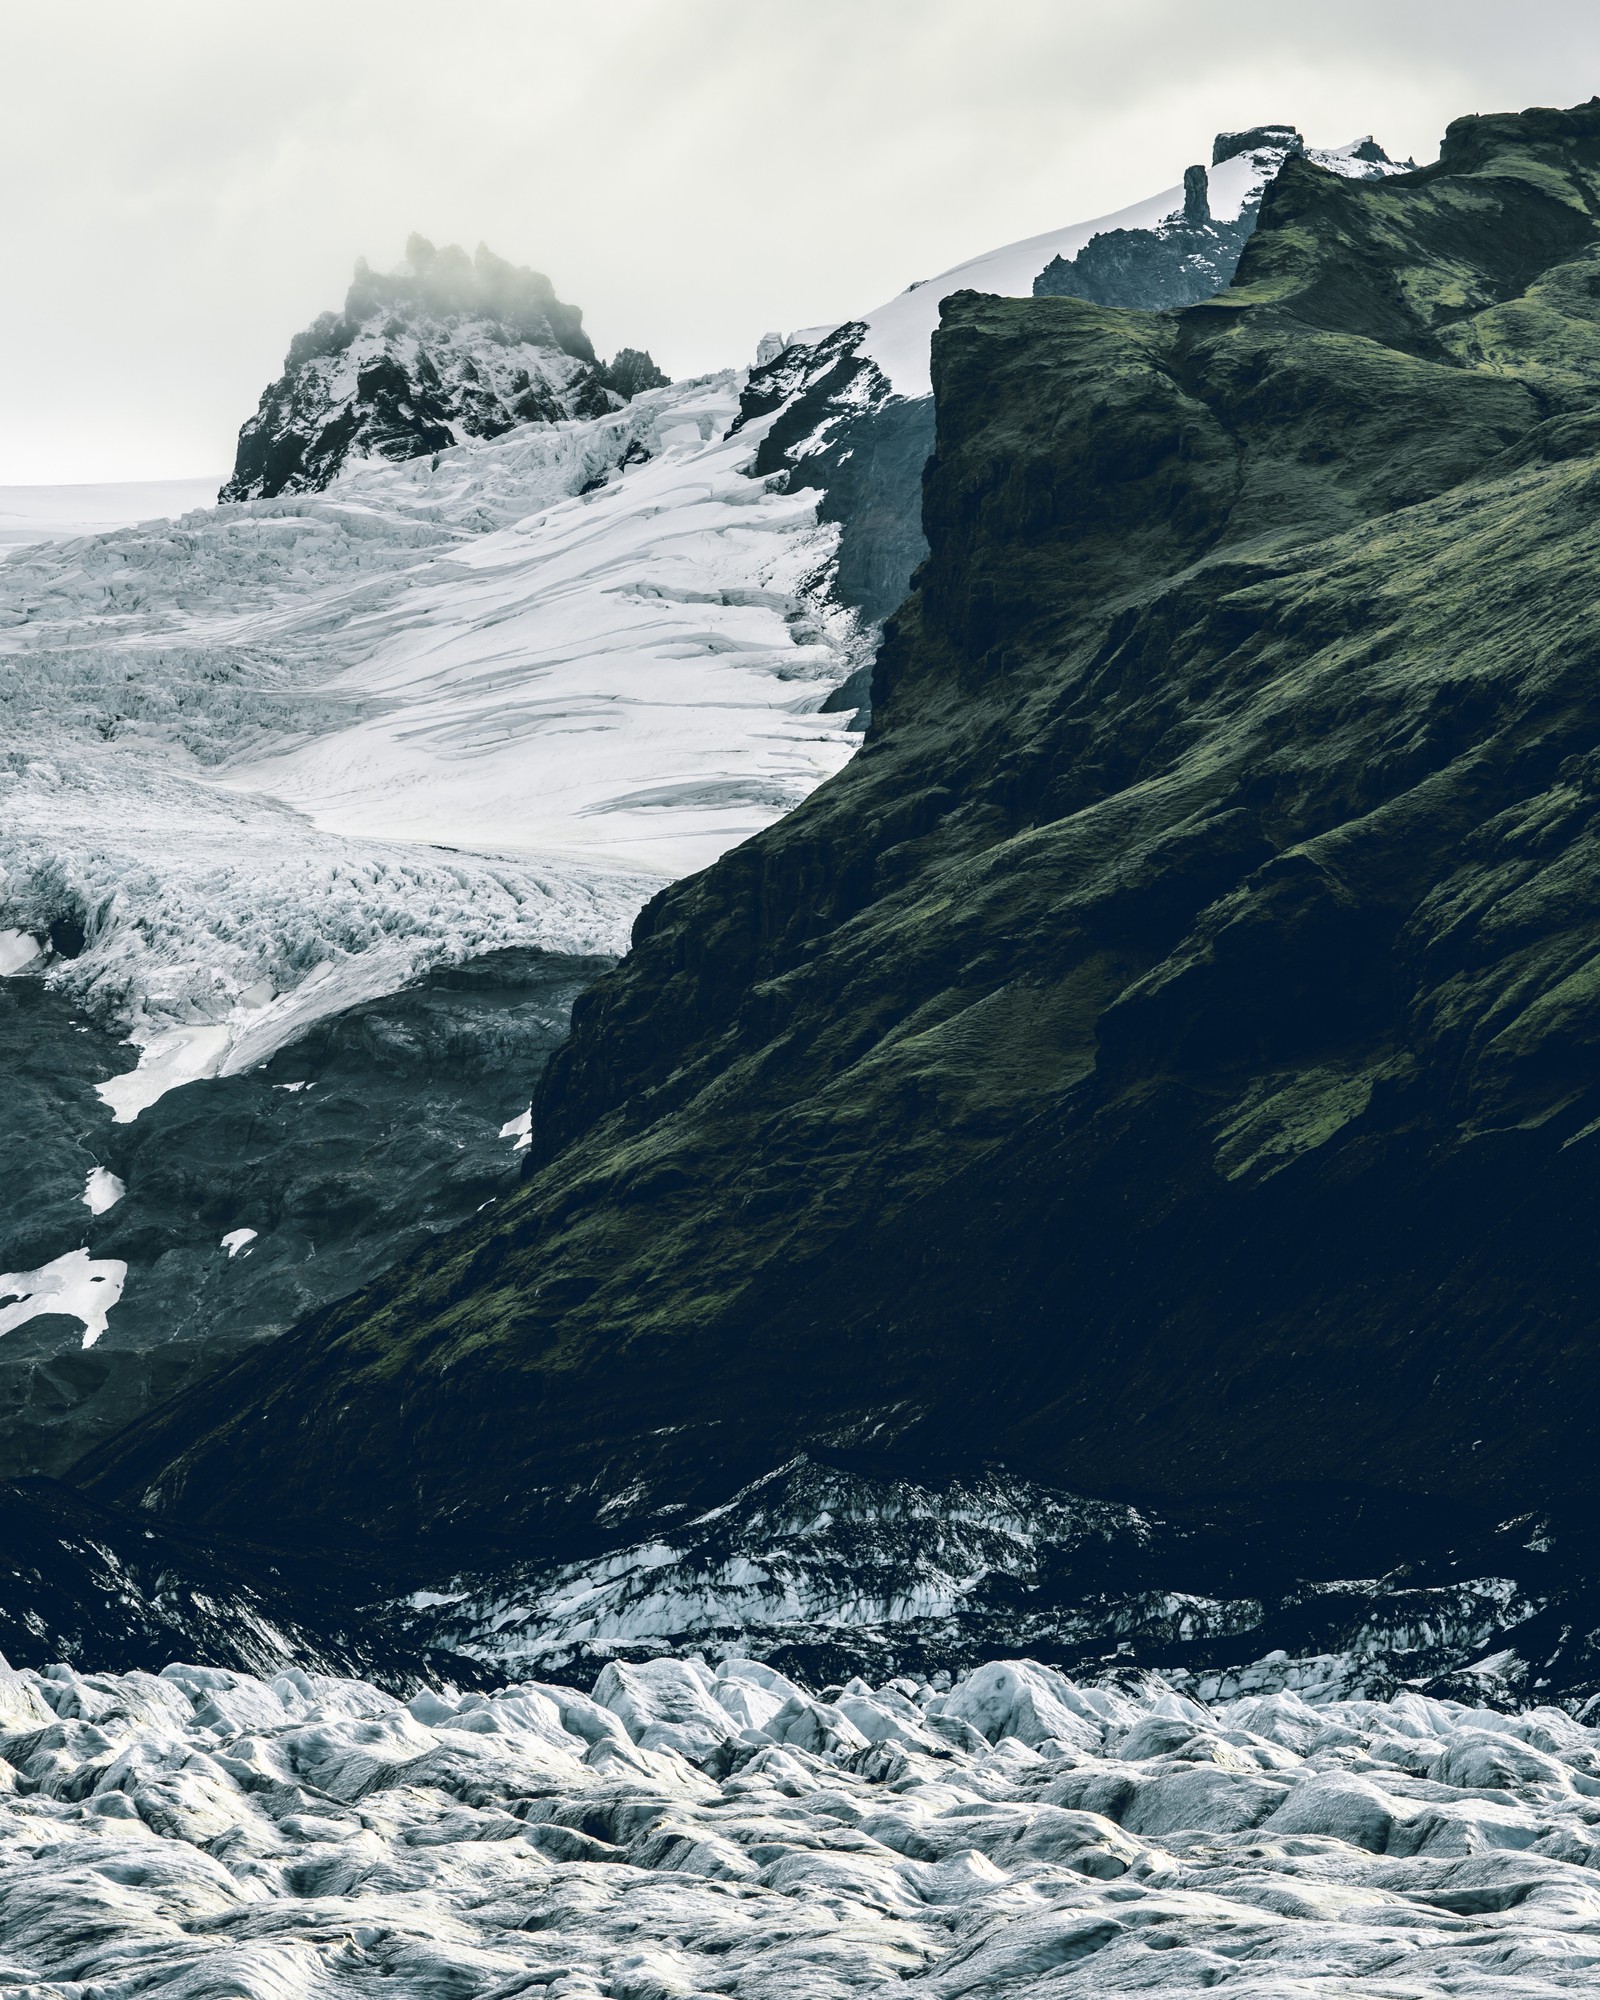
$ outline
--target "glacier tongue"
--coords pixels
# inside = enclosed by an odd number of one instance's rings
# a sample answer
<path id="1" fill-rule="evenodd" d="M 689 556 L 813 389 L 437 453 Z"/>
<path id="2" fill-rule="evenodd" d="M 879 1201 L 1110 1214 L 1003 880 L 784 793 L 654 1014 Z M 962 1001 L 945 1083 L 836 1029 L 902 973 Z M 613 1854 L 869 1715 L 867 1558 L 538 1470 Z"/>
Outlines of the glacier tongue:
<path id="1" fill-rule="evenodd" d="M 164 1992 L 268 2000 L 387 1991 L 398 1996 L 611 1996 L 611 2000 L 841 2000 L 867 1994 L 1098 2000 L 1120 1993 L 1184 1997 L 1219 1987 L 1260 2000 L 1578 1995 L 1600 1981 L 1600 1839 L 1596 1838 L 1597 1732 L 1552 1707 L 1517 1715 L 1416 1695 L 1317 1704 L 1285 1691 L 1206 1706 L 1147 1674 L 1082 1685 L 1031 1659 L 992 1660 L 955 1683 L 909 1676 L 810 1691 L 752 1659 L 608 1665 L 591 1693 L 537 1681 L 471 1693 L 421 1686 L 405 1701 L 368 1683 L 289 1668 L 268 1677 L 182 1664 L 155 1674 L 0 1670 L 0 1984 L 38 2000 Z"/>
<path id="2" fill-rule="evenodd" d="M 174 1083 L 258 1064 L 315 1018 L 399 988 L 428 968 L 515 944 L 564 953 L 617 953 L 648 895 L 768 823 L 849 758 L 848 717 L 818 712 L 858 659 L 862 635 L 818 588 L 838 530 L 817 524 L 814 499 L 747 476 L 759 433 L 722 441 L 736 411 L 741 378 L 731 373 L 643 394 L 605 417 L 528 428 L 399 465 L 377 462 L 347 473 L 324 494 L 221 508 L 114 534 L 19 550 L 0 566 L 0 650 L 7 748 L 0 769 L 0 925 L 52 940 L 48 976 L 141 1048 L 140 1069 L 104 1088 L 119 1117 L 131 1117 Z"/>

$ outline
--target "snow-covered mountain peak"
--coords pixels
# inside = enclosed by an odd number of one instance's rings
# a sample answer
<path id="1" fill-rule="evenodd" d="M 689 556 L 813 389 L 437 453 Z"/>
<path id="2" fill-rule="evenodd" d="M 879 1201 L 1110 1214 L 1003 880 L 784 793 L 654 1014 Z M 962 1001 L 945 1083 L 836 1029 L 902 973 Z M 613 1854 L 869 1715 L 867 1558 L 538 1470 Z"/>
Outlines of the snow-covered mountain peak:
<path id="1" fill-rule="evenodd" d="M 608 365 L 598 362 L 578 309 L 560 300 L 546 275 L 505 261 L 480 244 L 474 255 L 412 235 L 405 260 L 394 271 L 379 274 L 360 259 L 342 311 L 325 313 L 291 340 L 282 376 L 265 391 L 257 411 L 241 429 L 235 471 L 219 497 L 230 502 L 323 489 L 347 467 L 369 460 L 402 461 L 448 449 L 470 438 L 495 438 L 519 424 L 600 416 L 666 380 L 645 351 L 625 348 Z"/>

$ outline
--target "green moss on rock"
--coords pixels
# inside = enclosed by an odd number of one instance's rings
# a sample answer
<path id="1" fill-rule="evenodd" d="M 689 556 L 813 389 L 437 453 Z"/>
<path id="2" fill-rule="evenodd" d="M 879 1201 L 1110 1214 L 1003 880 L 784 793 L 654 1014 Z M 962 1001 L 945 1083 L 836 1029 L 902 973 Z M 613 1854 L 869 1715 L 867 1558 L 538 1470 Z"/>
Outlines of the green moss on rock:
<path id="1" fill-rule="evenodd" d="M 609 1532 L 599 1508 L 627 1488 L 634 1517 L 713 1501 L 799 1445 L 896 1453 L 920 1465 L 989 1457 L 1061 1486 L 1158 1498 L 1321 1482 L 1507 1508 L 1594 1498 L 1600 964 L 1600 104 L 1453 125 L 1438 165 L 1379 184 L 1345 181 L 1293 160 L 1273 186 L 1231 292 L 1159 319 L 1067 299 L 952 298 L 935 349 L 939 436 L 925 491 L 930 560 L 885 642 L 863 754 L 795 814 L 648 906 L 628 958 L 586 996 L 538 1092 L 531 1168 L 519 1197 L 175 1404 L 85 1467 L 100 1489 L 226 1527 L 270 1517 L 300 1537 L 460 1535 L 569 1547 Z"/>

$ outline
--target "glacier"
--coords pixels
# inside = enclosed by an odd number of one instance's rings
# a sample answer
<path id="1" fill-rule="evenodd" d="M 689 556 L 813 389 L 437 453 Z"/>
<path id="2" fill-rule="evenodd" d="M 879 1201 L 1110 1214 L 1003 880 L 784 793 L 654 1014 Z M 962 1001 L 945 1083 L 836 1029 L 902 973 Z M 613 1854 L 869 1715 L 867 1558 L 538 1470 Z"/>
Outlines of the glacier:
<path id="1" fill-rule="evenodd" d="M 817 523 L 813 500 L 747 474 L 758 438 L 725 436 L 737 409 L 740 378 L 732 372 L 643 395 L 605 417 L 526 427 L 395 466 L 379 461 L 348 471 L 323 493 L 214 508 L 107 534 L 15 549 L 0 566 L 0 800 L 0 922 L 52 949 L 45 976 L 139 1050 L 138 1070 L 103 1087 L 118 1118 L 131 1119 L 176 1084 L 256 1066 L 318 1018 L 401 988 L 427 969 L 517 944 L 559 953 L 618 953 L 638 908 L 658 888 L 767 824 L 849 758 L 848 715 L 820 712 L 866 643 L 858 620 L 826 599 L 823 583 L 836 530 Z"/>
<path id="2" fill-rule="evenodd" d="M 0 1985 L 31 2000 L 121 2000 L 141 1991 L 273 2000 L 385 1991 L 435 2000 L 541 1992 L 569 2000 L 767 2000 L 885 1994 L 1091 2000 L 1128 1992 L 1178 2000 L 1219 1987 L 1260 2000 L 1410 2000 L 1514 1993 L 1535 2000 L 1594 1991 L 1600 1975 L 1600 1731 L 1556 1708 L 1518 1713 L 1406 1691 L 1387 1701 L 1309 1698 L 1283 1688 L 1207 1704 L 1146 1673 L 1077 1681 L 1029 1659 L 995 1659 L 960 1677 L 853 1678 L 816 1690 L 732 1649 L 715 1657 L 606 1665 L 590 1691 L 534 1680 L 476 1693 L 424 1682 L 398 1692 L 294 1667 L 266 1676 L 178 1663 L 152 1674 L 0 1670 Z"/>
<path id="3" fill-rule="evenodd" d="M 166 480 L 0 486 L 0 550 L 48 541 L 74 539 L 184 514 L 210 505 L 220 482 L 215 476 Z"/>

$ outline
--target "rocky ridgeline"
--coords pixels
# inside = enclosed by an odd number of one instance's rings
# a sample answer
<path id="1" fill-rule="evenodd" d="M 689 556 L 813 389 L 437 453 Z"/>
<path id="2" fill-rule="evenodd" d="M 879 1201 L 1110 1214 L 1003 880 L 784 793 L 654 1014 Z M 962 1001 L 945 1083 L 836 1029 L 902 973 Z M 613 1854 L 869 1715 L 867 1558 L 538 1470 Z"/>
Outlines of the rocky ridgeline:
<path id="1" fill-rule="evenodd" d="M 606 1995 L 612 2000 L 901 1992 L 945 2000 L 985 1993 L 1087 2000 L 1115 1993 L 1297 1995 L 1572 1995 L 1600 1982 L 1600 1733 L 1556 1709 L 1514 1716 L 1416 1696 L 1315 1705 L 1283 1691 L 1208 1708 L 1151 1677 L 1084 1687 L 1027 1660 L 989 1663 L 955 1683 L 855 1681 L 814 1694 L 758 1662 L 612 1664 L 589 1695 L 534 1682 L 476 1695 L 426 1688 L 404 1702 L 363 1682 L 286 1671 L 270 1681 L 191 1665 L 120 1675 L 0 1671 L 0 1984 L 33 2000 L 102 2000 L 154 1990 L 258 1999 L 361 1992 L 379 1978 L 394 1995 Z"/>
<path id="2" fill-rule="evenodd" d="M 900 606 L 928 549 L 922 526 L 923 471 L 935 444 L 934 401 L 927 393 L 905 393 L 874 359 L 873 315 L 835 327 L 815 340 L 766 336 L 743 396 L 738 428 L 765 422 L 754 469 L 818 494 L 819 519 L 840 524 L 840 539 L 831 581 L 841 601 L 872 621 L 882 622 Z M 1034 296 L 1076 296 L 1102 305 L 1147 311 L 1181 308 L 1212 297 L 1228 285 L 1257 221 L 1265 189 L 1289 158 L 1305 158 L 1343 179 L 1376 180 L 1409 170 L 1413 163 L 1395 164 L 1371 137 L 1334 151 L 1310 149 L 1293 126 L 1268 125 L 1216 135 L 1211 170 L 1233 162 L 1231 202 L 1225 194 L 1214 216 L 1206 168 L 1187 169 L 1182 202 L 1152 227 L 1100 230 L 1072 257 L 1056 255 L 1031 279 Z M 965 266 L 926 282 L 934 293 L 952 293 L 969 283 L 983 292 L 1010 289 L 988 259 L 979 259 L 969 275 Z M 866 702 L 871 679 L 869 666 L 837 697 L 843 706 Z"/>
<path id="3" fill-rule="evenodd" d="M 644 351 L 624 347 L 608 365 L 598 362 L 578 309 L 559 301 L 547 276 L 500 259 L 481 244 L 472 258 L 454 244 L 439 248 L 414 233 L 404 262 L 394 273 L 375 273 L 360 259 L 342 313 L 325 313 L 291 341 L 282 376 L 264 391 L 258 410 L 241 428 L 235 470 L 218 497 L 231 502 L 323 489 L 350 463 L 372 458 L 400 461 L 448 449 L 471 438 L 493 438 L 523 423 L 603 416 L 642 391 L 668 382 Z"/>
<path id="4" fill-rule="evenodd" d="M 1378 179 L 1414 169 L 1414 162 L 1395 163 L 1370 136 L 1336 153 L 1309 149 L 1293 126 L 1269 125 L 1216 136 L 1210 167 L 1246 158 L 1258 172 L 1255 182 L 1234 213 L 1213 216 L 1206 167 L 1194 164 L 1185 171 L 1183 207 L 1152 229 L 1113 229 L 1096 234 L 1075 257 L 1053 257 L 1033 283 L 1034 296 L 1079 298 L 1102 305 L 1149 310 L 1183 309 L 1215 296 L 1231 282 L 1258 219 L 1266 187 L 1289 158 L 1306 158 L 1348 179 Z"/>

